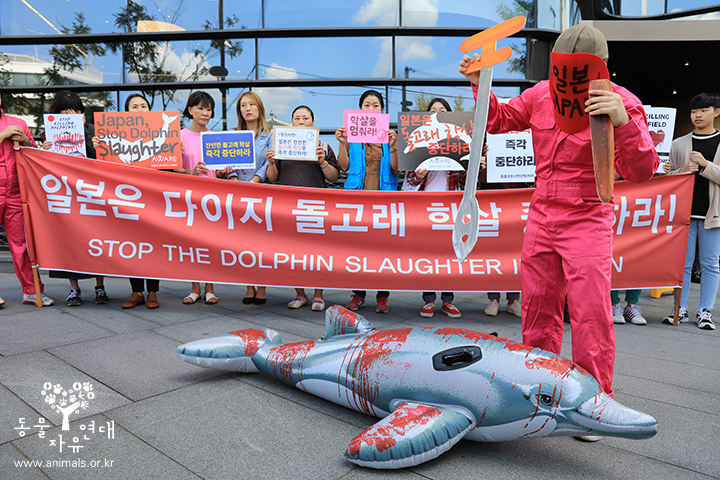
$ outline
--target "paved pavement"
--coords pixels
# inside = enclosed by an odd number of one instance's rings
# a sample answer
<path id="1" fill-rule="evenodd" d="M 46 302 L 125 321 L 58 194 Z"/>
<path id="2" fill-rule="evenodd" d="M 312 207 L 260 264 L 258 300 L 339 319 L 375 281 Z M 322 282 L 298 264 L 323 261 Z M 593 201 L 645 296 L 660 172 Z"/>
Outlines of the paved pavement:
<path id="1" fill-rule="evenodd" d="M 161 282 L 160 309 L 120 309 L 130 290 L 127 279 L 106 278 L 110 304 L 97 306 L 92 302 L 93 280 L 80 281 L 87 302 L 78 307 L 66 307 L 67 281 L 46 278 L 46 292 L 58 303 L 48 308 L 21 305 L 20 287 L 13 273 L 0 273 L 0 287 L 7 304 L 0 309 L 0 479 L 366 479 L 412 480 L 417 479 L 683 479 L 720 478 L 720 331 L 701 331 L 692 322 L 675 328 L 660 323 L 672 306 L 671 294 L 653 300 L 645 290 L 639 301 L 649 325 L 616 325 L 617 349 L 615 380 L 616 400 L 657 417 L 660 433 L 644 442 L 609 437 L 591 445 L 566 437 L 534 439 L 489 444 L 463 441 L 432 462 L 400 471 L 372 471 L 344 461 L 343 453 L 350 440 L 377 420 L 304 393 L 261 374 L 222 374 L 182 363 L 174 353 L 178 344 L 247 327 L 271 327 L 287 342 L 319 338 L 324 333 L 324 314 L 308 309 L 290 310 L 285 305 L 295 295 L 292 289 L 270 288 L 265 306 L 242 305 L 243 286 L 216 285 L 219 305 L 181 305 L 181 299 L 190 291 L 187 283 Z M 380 329 L 424 325 L 452 325 L 521 340 L 519 319 L 503 311 L 495 318 L 482 314 L 487 302 L 485 294 L 458 294 L 455 302 L 464 314 L 461 319 L 419 317 L 420 293 L 392 292 L 389 315 L 375 314 L 372 300 L 361 312 Z M 56 384 L 64 390 L 93 387 L 79 413 L 70 413 L 69 431 L 61 431 L 62 417 L 46 400 Z M 344 304 L 349 298 L 348 291 L 326 291 L 327 304 Z M 690 306 L 696 309 L 700 289 L 692 284 Z M 563 354 L 570 356 L 570 336 L 568 330 Z M 22 461 L 42 462 L 42 467 L 28 466 Z"/>

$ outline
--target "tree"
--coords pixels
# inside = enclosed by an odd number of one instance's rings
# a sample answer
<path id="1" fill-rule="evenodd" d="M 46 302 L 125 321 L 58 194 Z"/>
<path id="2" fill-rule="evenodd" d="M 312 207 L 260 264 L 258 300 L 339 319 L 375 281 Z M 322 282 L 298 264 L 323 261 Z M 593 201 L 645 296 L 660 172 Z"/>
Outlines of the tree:
<path id="1" fill-rule="evenodd" d="M 534 28 L 535 23 L 534 8 L 534 0 L 513 0 L 512 7 L 502 4 L 497 6 L 496 11 L 501 19 L 505 21 L 517 16 L 522 15 L 526 17 L 526 23 L 525 27 L 530 28 Z M 508 61 L 508 71 L 518 73 L 525 77 L 527 68 L 527 48 L 523 48 L 521 44 L 511 44 L 510 46 L 515 54 Z"/>
<path id="2" fill-rule="evenodd" d="M 453 103 L 453 110 L 458 112 L 465 111 L 464 104 L 464 98 L 460 95 L 456 97 L 455 96 Z"/>
<path id="3" fill-rule="evenodd" d="M 95 57 L 100 57 L 106 55 L 106 47 L 96 42 L 88 44 L 74 44 L 52 45 L 49 51 L 52 58 L 52 65 L 44 70 L 43 79 L 46 85 L 69 85 L 75 83 L 64 75 L 70 73 L 76 70 L 86 70 L 91 67 Z M 78 95 L 83 99 L 83 103 L 87 105 L 99 105 L 105 110 L 114 106 L 110 92 L 102 92 L 84 93 Z M 66 35 L 83 34 L 91 33 L 91 28 L 85 24 L 85 18 L 83 12 L 75 12 L 75 18 L 71 27 L 61 26 L 61 32 Z M 45 110 L 46 98 L 44 93 L 37 96 L 35 111 L 37 130 L 44 123 L 43 116 Z"/>
<path id="4" fill-rule="evenodd" d="M 414 94 L 414 104 L 416 107 L 416 111 L 426 111 L 429 106 L 429 102 L 432 98 L 421 89 L 420 92 Z"/>
<path id="5" fill-rule="evenodd" d="M 87 409 L 89 405 L 88 400 L 92 400 L 95 396 L 92 384 L 88 382 L 75 382 L 70 390 L 66 390 L 59 384 L 54 385 L 47 381 L 43 386 L 41 393 L 45 398 L 45 402 L 49 404 L 51 408 L 59 413 L 63 416 L 62 430 L 69 431 L 69 417 L 73 412 L 78 414 L 81 409 Z"/>
<path id="6" fill-rule="evenodd" d="M 194 47 L 190 50 L 191 58 L 185 61 L 181 72 L 173 72 L 167 67 L 168 59 L 172 52 L 169 42 L 160 43 L 151 41 L 108 43 L 107 48 L 114 53 L 123 52 L 125 64 L 129 73 L 137 76 L 138 82 L 145 84 L 158 84 L 158 88 L 144 90 L 152 108 L 157 96 L 160 100 L 164 111 L 176 98 L 177 89 L 162 88 L 163 83 L 186 81 L 196 81 L 198 77 L 209 75 L 207 59 L 217 52 L 226 52 L 231 59 L 243 52 L 241 41 L 228 41 L 214 38 L 206 48 Z M 147 7 L 131 0 L 115 15 L 114 26 L 129 32 L 137 31 L 139 21 L 157 21 L 154 15 L 150 14 Z M 181 16 L 183 0 L 180 0 L 168 23 L 175 24 Z M 234 15 L 225 19 L 223 26 L 233 27 L 239 24 L 238 16 Z M 212 31 L 216 27 L 207 20 L 203 28 Z"/>

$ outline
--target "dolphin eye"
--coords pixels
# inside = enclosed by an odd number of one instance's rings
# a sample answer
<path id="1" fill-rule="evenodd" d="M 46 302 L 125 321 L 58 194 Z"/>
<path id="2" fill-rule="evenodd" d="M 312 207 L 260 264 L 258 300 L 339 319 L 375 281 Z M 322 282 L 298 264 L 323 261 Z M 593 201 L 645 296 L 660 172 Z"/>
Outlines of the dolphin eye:
<path id="1" fill-rule="evenodd" d="M 538 398 L 540 405 L 548 407 L 552 406 L 553 402 L 552 396 L 544 394 L 542 394 L 538 396 Z"/>

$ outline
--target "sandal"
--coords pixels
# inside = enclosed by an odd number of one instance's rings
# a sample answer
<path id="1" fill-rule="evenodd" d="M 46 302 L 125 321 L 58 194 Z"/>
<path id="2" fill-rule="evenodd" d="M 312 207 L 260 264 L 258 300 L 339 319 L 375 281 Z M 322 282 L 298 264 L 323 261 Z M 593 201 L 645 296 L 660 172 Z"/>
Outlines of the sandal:
<path id="1" fill-rule="evenodd" d="M 193 304 L 197 301 L 200 296 L 201 295 L 196 293 L 192 292 L 190 294 L 186 296 L 183 300 L 183 304 L 184 304 L 188 305 Z"/>
<path id="2" fill-rule="evenodd" d="M 313 301 L 311 309 L 314 311 L 323 311 L 325 307 L 325 304 L 323 299 L 314 298 Z"/>
<path id="3" fill-rule="evenodd" d="M 305 305 L 309 304 L 309 300 L 307 296 L 303 296 L 305 297 L 298 297 L 287 304 L 288 308 L 293 309 L 298 309 Z"/>
<path id="4" fill-rule="evenodd" d="M 205 300 L 205 303 L 209 305 L 213 305 L 217 304 L 219 300 L 217 296 L 214 295 L 214 293 L 210 293 L 206 292 L 204 296 Z"/>

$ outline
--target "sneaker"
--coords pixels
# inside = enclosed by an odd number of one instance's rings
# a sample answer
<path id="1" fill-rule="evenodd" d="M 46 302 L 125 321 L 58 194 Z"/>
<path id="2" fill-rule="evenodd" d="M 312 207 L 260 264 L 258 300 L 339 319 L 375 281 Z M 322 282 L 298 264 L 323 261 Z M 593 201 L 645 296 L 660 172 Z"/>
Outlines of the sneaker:
<path id="1" fill-rule="evenodd" d="M 442 310 L 445 314 L 451 318 L 460 318 L 461 314 L 457 307 L 452 304 L 453 303 L 447 302 L 449 303 L 443 303 Z"/>
<path id="2" fill-rule="evenodd" d="M 625 308 L 623 312 L 624 317 L 632 323 L 636 325 L 646 325 L 647 323 L 646 319 L 643 318 L 641 310 L 639 306 L 632 304 L 628 304 Z"/>
<path id="3" fill-rule="evenodd" d="M 351 300 L 346 306 L 349 310 L 354 311 L 355 311 L 359 308 L 364 306 L 365 304 L 365 300 L 361 297 L 355 294 L 353 294 L 351 298 Z"/>
<path id="4" fill-rule="evenodd" d="M 508 302 L 506 306 L 506 311 L 518 317 L 521 317 L 521 306 L 519 302 L 517 301 Z"/>
<path id="5" fill-rule="evenodd" d="M 379 297 L 381 298 L 377 298 L 377 301 L 376 312 L 381 313 L 387 313 L 389 312 L 388 299 L 385 297 Z"/>
<path id="6" fill-rule="evenodd" d="M 107 304 L 109 299 L 104 289 L 104 287 L 96 287 L 95 290 L 95 304 Z"/>
<path id="7" fill-rule="evenodd" d="M 491 316 L 495 316 L 498 314 L 500 305 L 498 300 L 494 299 L 492 299 L 489 304 L 484 311 L 485 315 Z"/>
<path id="8" fill-rule="evenodd" d="M 686 307 L 680 307 L 678 315 L 679 319 L 678 320 L 679 323 L 688 323 L 689 319 L 688 313 Z M 674 325 L 674 309 L 669 315 L 663 318 L 663 323 L 671 325 Z"/>
<path id="9" fill-rule="evenodd" d="M 75 289 L 73 288 L 70 293 L 66 300 L 67 307 L 68 306 L 77 306 L 81 305 L 82 302 L 81 297 L 81 292 L 79 289 Z"/>
<path id="10" fill-rule="evenodd" d="M 434 316 L 435 306 L 435 304 L 431 302 L 427 302 L 422 308 L 420 314 L 420 316 L 426 318 L 430 318 Z"/>
<path id="11" fill-rule="evenodd" d="M 584 435 L 580 436 L 575 436 L 574 438 L 581 441 L 588 442 L 595 442 L 599 441 L 603 439 L 603 436 L 597 435 Z"/>
<path id="12" fill-rule="evenodd" d="M 613 322 L 616 324 L 624 324 L 626 323 L 622 307 L 621 308 L 619 304 L 616 304 L 612 305 Z"/>
<path id="13" fill-rule="evenodd" d="M 712 320 L 712 312 L 708 309 L 701 309 L 697 314 L 697 318 L 696 320 L 698 328 L 709 330 L 714 330 L 715 326 Z"/>
<path id="14" fill-rule="evenodd" d="M 36 296 L 33 292 L 33 294 L 23 294 L 22 304 L 33 305 L 37 305 Z M 43 293 L 41 293 L 41 298 L 42 306 L 50 306 L 54 305 L 54 301 Z"/>

